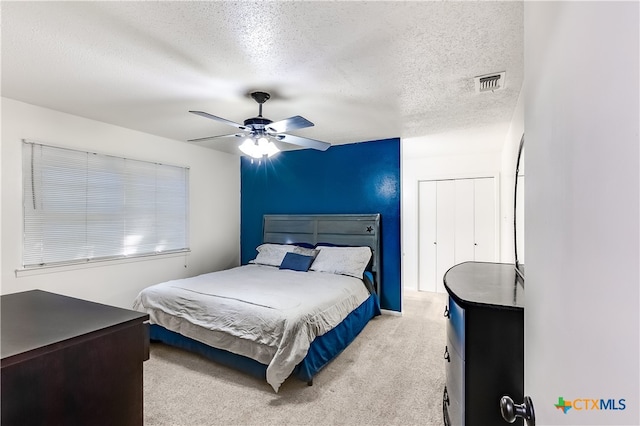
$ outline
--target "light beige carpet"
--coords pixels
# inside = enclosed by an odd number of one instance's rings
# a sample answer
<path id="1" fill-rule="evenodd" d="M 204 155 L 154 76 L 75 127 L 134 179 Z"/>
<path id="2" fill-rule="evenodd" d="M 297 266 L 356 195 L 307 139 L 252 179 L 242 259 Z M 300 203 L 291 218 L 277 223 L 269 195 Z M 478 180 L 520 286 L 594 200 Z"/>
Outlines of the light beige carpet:
<path id="1" fill-rule="evenodd" d="M 403 316 L 382 315 L 373 319 L 349 347 L 314 377 L 313 387 L 294 378 L 288 379 L 276 394 L 266 382 L 214 363 L 202 357 L 161 344 L 152 344 L 150 360 L 144 363 L 144 425 L 424 425 L 442 425 L 442 394 L 445 382 L 443 353 L 445 344 L 445 321 L 443 314 L 446 298 L 444 294 L 405 292 L 403 301 L 404 311 Z"/>

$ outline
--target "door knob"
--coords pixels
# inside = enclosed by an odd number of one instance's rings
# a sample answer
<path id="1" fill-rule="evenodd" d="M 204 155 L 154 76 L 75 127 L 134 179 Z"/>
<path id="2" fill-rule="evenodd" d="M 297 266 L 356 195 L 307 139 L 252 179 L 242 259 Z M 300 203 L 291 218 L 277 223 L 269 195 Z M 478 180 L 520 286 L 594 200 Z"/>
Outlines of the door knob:
<path id="1" fill-rule="evenodd" d="M 535 416 L 533 404 L 531 399 L 529 396 L 525 396 L 523 404 L 517 404 L 508 396 L 503 396 L 500 400 L 500 406 L 502 417 L 509 423 L 514 423 L 517 417 L 520 417 L 524 419 L 527 426 L 535 426 Z"/>

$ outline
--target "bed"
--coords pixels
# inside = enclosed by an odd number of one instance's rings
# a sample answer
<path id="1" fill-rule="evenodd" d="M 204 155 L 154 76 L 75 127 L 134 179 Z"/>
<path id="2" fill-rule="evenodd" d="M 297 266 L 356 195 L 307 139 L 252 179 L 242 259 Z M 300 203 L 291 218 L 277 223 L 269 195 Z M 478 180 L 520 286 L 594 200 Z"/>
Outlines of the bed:
<path id="1" fill-rule="evenodd" d="M 381 287 L 380 240 L 380 214 L 355 215 L 264 215 L 263 220 L 263 234 L 256 258 L 248 264 L 227 270 L 158 284 L 144 289 L 134 301 L 134 309 L 150 314 L 150 339 L 198 353 L 216 361 L 266 380 L 276 392 L 289 375 L 311 384 L 315 375 L 350 344 L 373 317 L 380 314 L 378 295 Z"/>

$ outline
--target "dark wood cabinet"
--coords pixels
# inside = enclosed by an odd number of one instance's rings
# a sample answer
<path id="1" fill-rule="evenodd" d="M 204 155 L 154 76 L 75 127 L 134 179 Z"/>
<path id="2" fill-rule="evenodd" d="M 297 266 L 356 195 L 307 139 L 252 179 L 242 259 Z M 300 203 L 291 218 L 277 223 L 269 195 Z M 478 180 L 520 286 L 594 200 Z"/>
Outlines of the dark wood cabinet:
<path id="1" fill-rule="evenodd" d="M 446 385 L 443 398 L 443 413 L 445 425 L 508 425 L 501 415 L 499 403 L 502 396 L 509 395 L 515 400 L 524 400 L 524 288 L 515 273 L 514 265 L 478 262 L 465 262 L 451 268 L 444 276 L 444 284 L 449 296 L 445 314 L 447 318 L 447 340 L 444 350 L 446 370 Z M 522 420 L 518 419 L 515 424 L 522 425 Z"/>
<path id="2" fill-rule="evenodd" d="M 100 304 L 37 290 L 1 296 L 1 422 L 3 426 L 21 425 L 143 425 L 142 363 L 149 357 L 147 314 Z"/>

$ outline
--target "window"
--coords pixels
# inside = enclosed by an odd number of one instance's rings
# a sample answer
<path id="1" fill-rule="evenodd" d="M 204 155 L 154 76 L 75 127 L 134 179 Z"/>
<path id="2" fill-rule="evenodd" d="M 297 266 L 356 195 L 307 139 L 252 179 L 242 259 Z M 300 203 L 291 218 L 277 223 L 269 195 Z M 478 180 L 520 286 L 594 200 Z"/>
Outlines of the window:
<path id="1" fill-rule="evenodd" d="M 24 215 L 23 264 L 24 268 L 122 258 L 188 251 L 188 168 L 179 167 L 55 147 L 24 141 L 23 148 L 23 201 Z"/>

